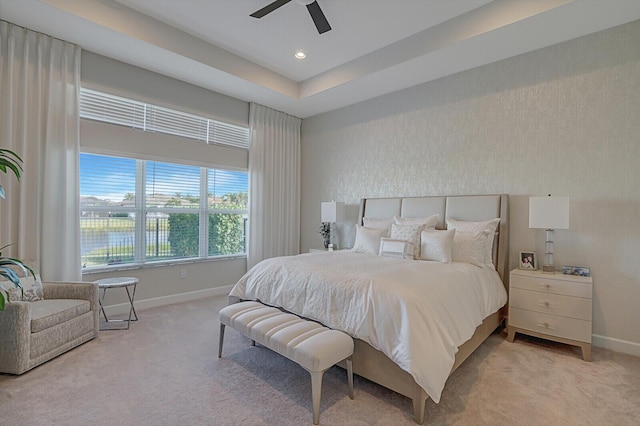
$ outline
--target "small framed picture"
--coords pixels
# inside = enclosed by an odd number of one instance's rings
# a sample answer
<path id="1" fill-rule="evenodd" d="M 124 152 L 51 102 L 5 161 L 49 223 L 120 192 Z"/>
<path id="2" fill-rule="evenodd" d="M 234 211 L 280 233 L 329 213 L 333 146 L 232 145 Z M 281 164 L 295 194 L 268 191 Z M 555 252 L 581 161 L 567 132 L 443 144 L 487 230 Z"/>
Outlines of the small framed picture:
<path id="1" fill-rule="evenodd" d="M 562 268 L 562 272 L 563 274 L 580 276 L 589 277 L 590 275 L 590 268 L 586 267 L 574 266 L 563 266 Z"/>
<path id="2" fill-rule="evenodd" d="M 520 251 L 519 258 L 519 269 L 536 270 L 537 268 L 536 257 L 536 253 L 533 251 Z"/>

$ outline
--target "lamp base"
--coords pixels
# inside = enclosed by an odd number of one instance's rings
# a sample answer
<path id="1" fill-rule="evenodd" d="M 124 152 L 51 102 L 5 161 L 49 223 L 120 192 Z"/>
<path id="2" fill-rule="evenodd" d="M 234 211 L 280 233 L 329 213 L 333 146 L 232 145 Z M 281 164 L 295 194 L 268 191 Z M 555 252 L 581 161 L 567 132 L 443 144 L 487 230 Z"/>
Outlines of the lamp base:
<path id="1" fill-rule="evenodd" d="M 543 273 L 551 274 L 555 274 L 555 270 L 553 265 L 543 265 L 542 270 Z"/>

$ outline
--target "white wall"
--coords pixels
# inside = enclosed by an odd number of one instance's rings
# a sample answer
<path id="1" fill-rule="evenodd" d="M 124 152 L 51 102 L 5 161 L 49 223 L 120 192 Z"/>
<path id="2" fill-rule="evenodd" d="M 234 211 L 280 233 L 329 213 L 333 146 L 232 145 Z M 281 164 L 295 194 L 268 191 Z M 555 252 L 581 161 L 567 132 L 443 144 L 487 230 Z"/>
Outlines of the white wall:
<path id="1" fill-rule="evenodd" d="M 228 294 L 231 288 L 246 271 L 246 257 L 234 259 L 214 260 L 192 263 L 184 263 L 167 266 L 148 267 L 112 272 L 83 275 L 83 280 L 90 281 L 119 276 L 134 277 L 138 278 L 139 282 L 136 289 L 135 306 L 137 310 L 169 304 L 182 301 L 196 300 L 202 297 Z M 107 313 L 117 314 L 128 313 L 128 303 L 125 289 L 111 289 L 106 295 L 104 303 L 108 308 Z M 180 271 L 184 271 L 183 278 Z"/>
<path id="2" fill-rule="evenodd" d="M 590 266 L 594 278 L 593 331 L 595 344 L 640 354 L 640 310 L 636 309 L 640 296 L 640 212 L 639 166 L 640 152 L 640 21 L 488 65 L 302 121 L 302 250 L 321 246 L 321 237 L 316 233 L 320 220 L 320 202 L 332 200 L 347 202 L 350 221 L 355 224 L 360 198 L 373 196 L 510 193 L 510 259 L 515 268 L 517 251 L 534 249 L 540 258 L 544 251 L 544 231 L 528 229 L 528 196 L 533 195 L 567 195 L 571 197 L 570 230 L 555 231 L 555 263 Z M 347 245 L 352 237 L 353 225 L 342 228 Z"/>
<path id="3" fill-rule="evenodd" d="M 126 97 L 192 113 L 197 115 L 201 114 L 222 121 L 242 126 L 248 126 L 249 110 L 249 103 L 178 80 L 84 50 L 83 49 L 81 61 L 81 75 L 82 85 Z"/>

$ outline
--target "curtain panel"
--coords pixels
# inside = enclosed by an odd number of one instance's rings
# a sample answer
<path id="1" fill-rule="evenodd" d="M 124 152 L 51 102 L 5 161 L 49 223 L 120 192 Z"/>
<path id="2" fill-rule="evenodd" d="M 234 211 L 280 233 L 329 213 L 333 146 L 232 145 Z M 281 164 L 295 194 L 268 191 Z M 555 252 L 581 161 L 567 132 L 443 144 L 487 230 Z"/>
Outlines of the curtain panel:
<path id="1" fill-rule="evenodd" d="M 300 250 L 300 135 L 301 119 L 271 109 L 251 102 L 250 113 L 249 190 L 249 226 L 247 264 L 249 269 L 262 260 L 270 257 L 299 254 Z"/>
<path id="2" fill-rule="evenodd" d="M 81 280 L 79 205 L 79 127 L 80 47 L 0 20 L 0 145 L 15 152 L 22 157 L 24 170 L 19 183 L 12 174 L 0 174 L 6 193 L 6 200 L 0 200 L 0 245 L 13 244 L 2 253 L 40 264 L 40 272 L 44 280 Z"/>

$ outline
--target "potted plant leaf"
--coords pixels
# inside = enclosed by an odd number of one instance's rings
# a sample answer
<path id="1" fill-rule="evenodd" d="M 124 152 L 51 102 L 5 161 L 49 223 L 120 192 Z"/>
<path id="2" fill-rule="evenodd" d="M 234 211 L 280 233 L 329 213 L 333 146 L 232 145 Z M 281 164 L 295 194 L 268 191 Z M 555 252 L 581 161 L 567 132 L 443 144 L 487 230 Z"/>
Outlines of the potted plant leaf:
<path id="1" fill-rule="evenodd" d="M 0 248 L 0 276 L 4 277 L 7 281 L 0 281 L 0 311 L 4 310 L 5 301 L 10 301 L 9 291 L 5 286 L 6 283 L 12 283 L 16 288 L 20 288 L 21 295 L 24 295 L 20 279 L 19 271 L 26 277 L 29 272 L 35 277 L 33 271 L 20 260 L 13 258 L 2 256 L 2 250 L 9 246 L 6 245 Z M 8 170 L 12 171 L 19 181 L 22 170 L 22 160 L 17 154 L 10 150 L 0 148 L 0 171 L 8 174 Z M 0 198 L 5 199 L 5 194 L 4 189 L 0 184 Z"/>

